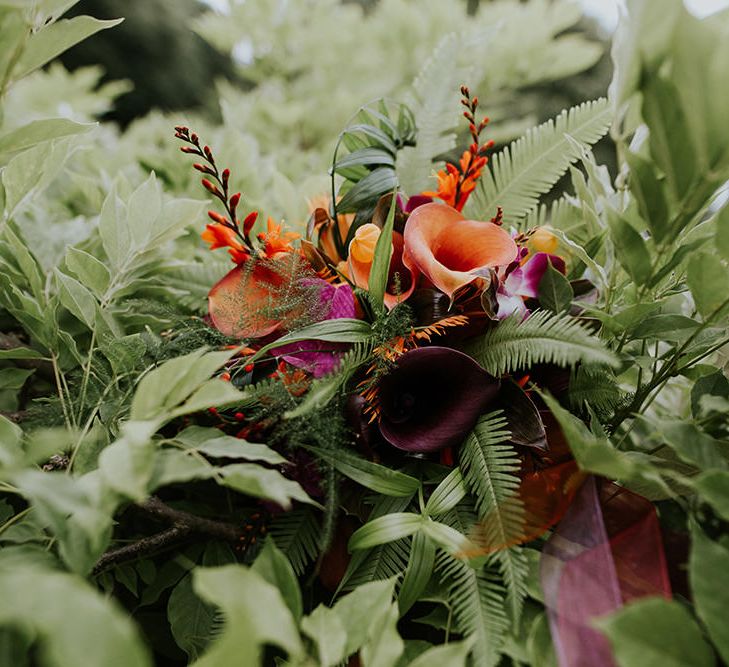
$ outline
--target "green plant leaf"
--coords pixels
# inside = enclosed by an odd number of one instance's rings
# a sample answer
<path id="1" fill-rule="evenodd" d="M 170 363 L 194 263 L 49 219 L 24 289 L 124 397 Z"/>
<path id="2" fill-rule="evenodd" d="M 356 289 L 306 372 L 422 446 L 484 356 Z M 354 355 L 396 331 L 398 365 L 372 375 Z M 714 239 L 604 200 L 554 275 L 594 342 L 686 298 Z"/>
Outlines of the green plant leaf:
<path id="1" fill-rule="evenodd" d="M 630 603 L 611 616 L 596 620 L 595 624 L 609 638 L 617 663 L 622 667 L 684 667 L 688 665 L 695 667 L 713 667 L 715 660 L 711 649 L 696 623 L 689 614 L 678 602 L 657 598 L 649 598 Z"/>
<path id="2" fill-rule="evenodd" d="M 451 642 L 447 644 L 433 647 L 421 654 L 414 660 L 410 663 L 409 667 L 442 667 L 446 665 L 449 667 L 466 667 L 469 653 L 471 649 L 473 642 L 468 640 L 457 642 Z"/>
<path id="3" fill-rule="evenodd" d="M 268 582 L 278 588 L 283 598 L 297 623 L 301 621 L 303 614 L 303 604 L 301 592 L 298 580 L 287 558 L 276 546 L 273 540 L 267 539 L 263 549 L 256 559 L 251 568 L 255 572 Z"/>
<path id="4" fill-rule="evenodd" d="M 454 468 L 435 489 L 430 496 L 425 506 L 425 512 L 429 515 L 434 517 L 449 512 L 457 506 L 466 495 L 467 489 L 461 472 L 459 468 Z"/>
<path id="5" fill-rule="evenodd" d="M 79 16 L 54 22 L 33 34 L 29 40 L 24 51 L 12 73 L 14 79 L 20 79 L 47 63 L 73 46 L 100 31 L 118 25 L 124 19 L 108 20 L 104 21 L 87 16 Z"/>
<path id="6" fill-rule="evenodd" d="M 259 461 L 276 465 L 285 463 L 286 459 L 266 445 L 255 443 L 250 443 L 245 440 L 224 434 L 220 429 L 195 426 L 189 426 L 175 436 L 174 440 L 190 450 L 216 458 L 244 459 L 251 461 Z"/>
<path id="7" fill-rule="evenodd" d="M 639 232 L 628 222 L 614 211 L 609 209 L 608 218 L 612 239 L 616 248 L 617 259 L 633 280 L 639 285 L 643 285 L 650 279 L 652 271 L 652 264 L 651 257 L 645 242 Z"/>
<path id="8" fill-rule="evenodd" d="M 392 195 L 388 214 L 374 250 L 373 260 L 368 283 L 368 287 L 372 304 L 380 310 L 384 309 L 384 300 L 389 274 L 389 269 L 393 251 L 392 239 L 397 201 L 396 190 Z"/>
<path id="9" fill-rule="evenodd" d="M 721 470 L 710 470 L 703 473 L 693 481 L 693 486 L 703 498 L 707 502 L 711 505 L 721 518 L 725 521 L 729 521 L 729 472 Z"/>
<path id="10" fill-rule="evenodd" d="M 194 660 L 200 657 L 209 645 L 216 624 L 217 610 L 213 605 L 200 599 L 193 589 L 193 571 L 185 576 L 173 589 L 167 604 L 167 616 L 172 634 L 178 646 L 187 653 L 190 660 Z"/>
<path id="11" fill-rule="evenodd" d="M 24 632 L 42 641 L 41 664 L 68 667 L 83 665 L 134 665 L 138 667 L 152 667 L 151 657 L 138 632 L 126 613 L 115 603 L 105 598 L 79 577 L 16 562 L 12 567 L 0 566 L 0 594 L 4 600 L 12 600 L 13 604 L 0 605 L 0 626 L 22 627 Z"/>
<path id="12" fill-rule="evenodd" d="M 0 136 L 0 155 L 23 151 L 52 140 L 88 132 L 94 128 L 97 124 L 84 124 L 61 118 L 53 118 L 33 121 L 17 129 Z"/>
<path id="13" fill-rule="evenodd" d="M 326 461 L 332 465 L 341 473 L 361 485 L 374 491 L 388 496 L 397 497 L 411 496 L 421 487 L 418 479 L 379 464 L 374 463 L 347 451 L 337 450 L 330 451 L 320 448 L 308 447 L 316 456 Z"/>
<path id="14" fill-rule="evenodd" d="M 224 614 L 225 622 L 222 632 L 214 639 L 206 653 L 194 663 L 195 667 L 217 667 L 228 664 L 258 665 L 261 660 L 264 643 L 281 647 L 293 658 L 300 657 L 304 651 L 294 618 L 277 588 L 266 581 L 257 573 L 248 568 L 236 564 L 213 568 L 197 568 L 193 573 L 193 589 L 202 599 L 220 608 Z"/>
<path id="15" fill-rule="evenodd" d="M 705 318 L 714 315 L 727 301 L 727 295 L 719 286 L 729 284 L 729 271 L 717 256 L 706 252 L 701 252 L 694 255 L 689 262 L 688 266 L 687 281 L 698 310 Z"/>
<path id="16" fill-rule="evenodd" d="M 723 580 L 729 576 L 729 550 L 717 542 L 712 541 L 694 524 L 691 532 L 692 538 L 689 562 L 689 575 L 692 593 L 697 613 L 709 632 L 710 637 L 725 663 L 729 658 L 729 626 L 726 622 L 726 610 L 729 603 L 729 588 Z"/>
<path id="17" fill-rule="evenodd" d="M 343 621 L 337 612 L 320 604 L 309 616 L 304 617 L 301 623 L 302 632 L 312 639 L 316 646 L 319 663 L 322 667 L 329 667 L 339 664 L 346 658 L 347 634 Z"/>
<path id="18" fill-rule="evenodd" d="M 398 595 L 398 602 L 400 617 L 404 616 L 414 603 L 418 600 L 425 589 L 432 575 L 434 567 L 436 550 L 433 541 L 427 537 L 425 533 L 421 531 L 415 534 L 412 541 L 409 560 Z"/>
<path id="19" fill-rule="evenodd" d="M 73 272 L 80 282 L 98 298 L 102 298 L 109 286 L 111 279 L 110 273 L 106 266 L 91 254 L 77 248 L 72 247 L 67 250 L 65 259 L 67 267 Z"/>
<path id="20" fill-rule="evenodd" d="M 226 487 L 256 498 L 261 498 L 275 502 L 285 509 L 290 509 L 292 501 L 316 504 L 298 483 L 285 477 L 276 470 L 266 468 L 253 464 L 233 464 L 220 469 L 221 476 L 219 483 Z"/>
<path id="21" fill-rule="evenodd" d="M 397 630 L 398 614 L 397 604 L 391 604 L 385 613 L 380 613 L 371 620 L 370 630 L 367 640 L 363 645 L 360 651 L 361 662 L 363 667 L 395 667 L 398 660 L 404 649 L 404 643 Z"/>
<path id="22" fill-rule="evenodd" d="M 412 535 L 420 529 L 423 523 L 423 519 L 420 515 L 406 512 L 395 512 L 369 521 L 351 536 L 348 545 L 350 551 L 366 549 Z"/>
<path id="23" fill-rule="evenodd" d="M 538 286 L 538 297 L 540 305 L 544 308 L 557 314 L 567 311 L 570 307 L 574 296 L 574 292 L 568 279 L 548 261 L 548 266 Z"/>

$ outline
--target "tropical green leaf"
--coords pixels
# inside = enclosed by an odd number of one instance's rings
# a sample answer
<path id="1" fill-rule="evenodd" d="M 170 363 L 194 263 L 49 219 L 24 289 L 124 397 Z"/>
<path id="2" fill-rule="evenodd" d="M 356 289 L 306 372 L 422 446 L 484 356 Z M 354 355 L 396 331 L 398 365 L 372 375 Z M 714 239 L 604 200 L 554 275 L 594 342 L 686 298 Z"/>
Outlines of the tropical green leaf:
<path id="1" fill-rule="evenodd" d="M 369 521 L 351 536 L 348 547 L 352 551 L 366 549 L 412 535 L 420 529 L 423 523 L 423 518 L 417 514 L 400 512 L 386 515 Z"/>

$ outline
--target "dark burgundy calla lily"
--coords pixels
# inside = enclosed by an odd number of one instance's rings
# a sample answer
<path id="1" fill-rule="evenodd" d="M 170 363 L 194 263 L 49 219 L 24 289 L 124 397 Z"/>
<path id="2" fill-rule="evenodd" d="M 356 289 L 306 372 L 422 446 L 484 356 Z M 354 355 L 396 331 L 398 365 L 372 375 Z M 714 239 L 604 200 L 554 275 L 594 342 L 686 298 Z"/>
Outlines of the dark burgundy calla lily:
<path id="1" fill-rule="evenodd" d="M 393 446 L 409 452 L 428 453 L 459 445 L 475 425 L 479 417 L 496 397 L 499 390 L 499 381 L 491 376 L 470 357 L 451 348 L 433 346 L 415 349 L 401 356 L 395 368 L 381 380 L 379 390 L 380 406 L 381 410 L 379 424 L 382 435 Z"/>

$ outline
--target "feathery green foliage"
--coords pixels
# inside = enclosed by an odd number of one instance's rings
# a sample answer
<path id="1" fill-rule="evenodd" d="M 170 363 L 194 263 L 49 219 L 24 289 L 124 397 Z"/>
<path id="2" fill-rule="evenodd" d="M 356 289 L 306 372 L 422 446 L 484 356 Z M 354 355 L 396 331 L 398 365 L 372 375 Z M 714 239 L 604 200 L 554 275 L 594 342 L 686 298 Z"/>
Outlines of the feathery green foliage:
<path id="1" fill-rule="evenodd" d="M 522 322 L 519 317 L 512 316 L 465 346 L 466 351 L 493 375 L 499 376 L 504 373 L 527 368 L 535 363 L 553 363 L 564 366 L 572 366 L 580 362 L 608 365 L 616 365 L 616 358 L 600 341 L 575 319 L 565 315 L 555 315 L 545 311 L 538 311 Z"/>
<path id="2" fill-rule="evenodd" d="M 581 144 L 592 145 L 605 135 L 610 125 L 611 111 L 606 100 L 602 99 L 591 102 L 586 102 L 563 112 L 555 118 L 532 130 L 491 159 L 491 170 L 485 173 L 482 181 L 466 210 L 472 218 L 486 220 L 495 216 L 499 206 L 504 210 L 504 221 L 515 224 L 536 207 L 540 196 L 550 191 L 572 163 L 579 159 L 579 154 L 570 142 L 570 137 Z"/>

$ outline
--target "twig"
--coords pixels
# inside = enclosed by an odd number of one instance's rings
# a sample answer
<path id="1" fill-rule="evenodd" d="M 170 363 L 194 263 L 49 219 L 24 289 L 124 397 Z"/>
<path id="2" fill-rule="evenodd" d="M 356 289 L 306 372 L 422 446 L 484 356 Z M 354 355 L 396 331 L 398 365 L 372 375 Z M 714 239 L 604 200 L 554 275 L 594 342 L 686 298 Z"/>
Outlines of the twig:
<path id="1" fill-rule="evenodd" d="M 130 544 L 109 551 L 102 555 L 91 573 L 97 575 L 115 565 L 137 559 L 165 549 L 192 535 L 202 535 L 230 542 L 240 543 L 246 537 L 244 527 L 203 518 L 171 508 L 158 498 L 153 497 L 135 507 L 149 516 L 172 525 L 168 528 L 151 536 L 142 538 Z"/>

